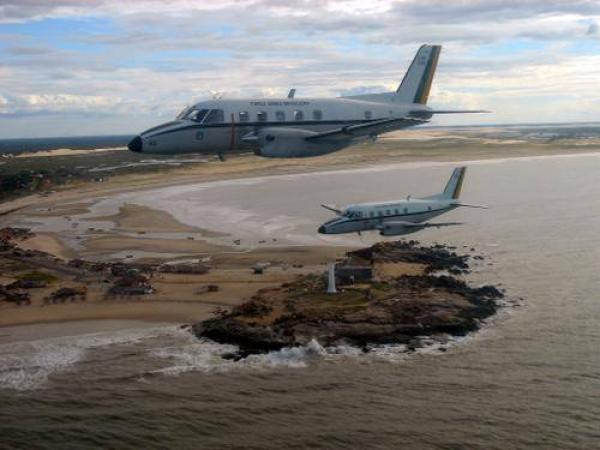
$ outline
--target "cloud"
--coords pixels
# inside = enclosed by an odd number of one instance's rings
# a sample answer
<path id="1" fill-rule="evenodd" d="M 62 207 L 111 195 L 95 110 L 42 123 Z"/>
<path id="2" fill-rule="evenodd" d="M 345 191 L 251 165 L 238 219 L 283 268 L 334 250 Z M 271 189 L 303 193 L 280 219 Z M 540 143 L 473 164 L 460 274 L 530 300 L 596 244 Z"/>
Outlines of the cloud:
<path id="1" fill-rule="evenodd" d="M 119 98 L 94 95 L 50 94 L 30 94 L 26 95 L 0 96 L 0 115 L 7 115 L 16 114 L 21 115 L 45 113 L 70 112 L 103 112 L 113 111 L 123 103 L 123 99 Z"/>
<path id="2" fill-rule="evenodd" d="M 381 93 L 385 92 L 390 91 L 389 86 L 379 85 L 367 85 L 365 86 L 355 86 L 350 88 L 337 90 L 337 95 L 342 96 L 352 96 L 368 94 Z"/>
<path id="3" fill-rule="evenodd" d="M 0 22 L 9 23 L 22 22 L 30 20 L 39 20 L 50 17 L 75 17 L 80 16 L 90 11 L 90 9 L 101 4 L 101 2 L 92 0 L 88 1 L 84 0 L 61 0 L 50 2 L 43 0 L 0 0 Z"/>
<path id="4" fill-rule="evenodd" d="M 126 2 L 114 0 L 0 0 L 0 48 L 0 112 L 5 120 L 11 114 L 18 117 L 69 114 L 69 124 L 80 123 L 93 114 L 106 116 L 97 126 L 108 126 L 111 116 L 115 128 L 148 126 L 174 116 L 186 103 L 210 97 L 215 90 L 229 97 L 256 96 L 284 96 L 290 87 L 297 87 L 299 97 L 349 95 L 395 89 L 417 48 L 423 42 L 443 43 L 444 47 L 430 100 L 434 106 L 492 108 L 503 121 L 530 121 L 541 116 L 580 117 L 566 103 L 593 105 L 589 114 L 599 116 L 600 97 L 595 88 L 600 72 L 598 30 L 600 1 L 570 0 L 463 0 L 454 2 L 437 0 L 360 1 L 302 0 L 291 2 L 280 0 L 225 0 L 218 2 L 179 0 L 168 2 L 145 0 Z M 0 128 L 0 136 L 10 130 L 10 124 Z M 48 130 L 57 131 L 55 120 Z M 481 120 L 472 116 L 461 120 Z M 110 127 L 97 132 L 113 132 Z"/>
<path id="5" fill-rule="evenodd" d="M 12 55 L 19 56 L 33 56 L 44 55 L 52 52 L 52 50 L 46 48 L 38 47 L 28 47 L 17 46 L 6 49 L 6 52 Z"/>

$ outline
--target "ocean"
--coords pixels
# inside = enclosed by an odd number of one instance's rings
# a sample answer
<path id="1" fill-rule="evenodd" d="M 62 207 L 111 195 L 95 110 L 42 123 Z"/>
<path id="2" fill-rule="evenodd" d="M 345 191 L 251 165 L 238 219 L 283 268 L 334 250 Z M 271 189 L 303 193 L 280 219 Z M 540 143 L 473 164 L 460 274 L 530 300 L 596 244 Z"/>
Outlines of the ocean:
<path id="1" fill-rule="evenodd" d="M 22 153 L 44 151 L 60 149 L 88 150 L 106 148 L 125 148 L 134 135 L 105 135 L 103 136 L 56 137 L 46 138 L 0 139 L 0 155 L 5 154 L 11 154 L 16 155 Z"/>
<path id="2" fill-rule="evenodd" d="M 505 307 L 478 332 L 443 346 L 433 344 L 412 355 L 395 346 L 380 347 L 366 355 L 351 347 L 323 348 L 315 342 L 303 348 L 288 349 L 235 362 L 219 358 L 232 347 L 197 340 L 178 325 L 129 322 L 51 324 L 0 329 L 0 448 L 120 448 L 295 449 L 372 448 L 435 449 L 600 448 L 600 217 L 600 154 L 470 161 L 462 196 L 466 202 L 489 204 L 490 210 L 458 209 L 443 218 L 466 223 L 462 226 L 428 231 L 413 236 L 425 243 L 442 242 L 467 252 L 473 246 L 486 260 L 475 265 L 468 279 L 474 284 L 499 284 L 516 303 Z M 177 214 L 178 219 L 201 226 L 203 214 L 220 205 L 231 213 L 228 225 L 249 236 L 265 220 L 270 234 L 303 244 L 307 238 L 334 245 L 341 242 L 315 236 L 314 228 L 329 215 L 318 204 L 387 199 L 430 194 L 441 189 L 455 163 L 410 163 L 300 175 L 284 175 L 254 180 L 223 182 L 129 194 L 116 200 L 142 203 L 152 198 L 157 206 Z M 107 210 L 115 205 L 102 203 Z"/>

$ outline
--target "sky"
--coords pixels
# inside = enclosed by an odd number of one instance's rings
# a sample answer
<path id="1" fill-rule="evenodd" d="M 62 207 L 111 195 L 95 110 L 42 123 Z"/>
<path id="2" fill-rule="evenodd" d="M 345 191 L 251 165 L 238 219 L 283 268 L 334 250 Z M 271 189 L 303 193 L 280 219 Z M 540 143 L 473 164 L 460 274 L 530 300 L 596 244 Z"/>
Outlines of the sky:
<path id="1" fill-rule="evenodd" d="M 424 43 L 441 44 L 443 48 L 428 104 L 435 108 L 485 108 L 494 114 L 435 117 L 434 125 L 600 121 L 600 0 L 337 0 L 175 0 L 169 1 L 147 0 L 0 0 L 0 138 L 121 134 L 133 134 L 172 118 L 188 104 L 218 95 L 228 98 L 285 96 L 291 87 L 297 88 L 297 97 L 326 97 L 395 90 L 418 47 Z"/>

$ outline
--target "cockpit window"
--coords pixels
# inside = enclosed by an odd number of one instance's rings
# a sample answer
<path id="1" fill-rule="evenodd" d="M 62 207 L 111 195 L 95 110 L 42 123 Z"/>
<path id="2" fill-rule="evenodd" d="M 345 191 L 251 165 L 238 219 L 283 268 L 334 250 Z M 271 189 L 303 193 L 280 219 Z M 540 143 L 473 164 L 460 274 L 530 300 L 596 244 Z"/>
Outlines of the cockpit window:
<path id="1" fill-rule="evenodd" d="M 202 109 L 198 111 L 197 110 L 196 114 L 191 116 L 190 118 L 195 121 L 198 122 L 202 122 L 205 118 L 208 112 L 208 110 L 206 109 Z"/>
<path id="2" fill-rule="evenodd" d="M 176 116 L 177 121 L 178 120 L 183 119 L 188 113 L 190 111 L 194 109 L 194 107 L 190 106 L 185 108 Z"/>
<path id="3" fill-rule="evenodd" d="M 362 216 L 361 212 L 353 210 L 348 210 L 344 211 L 343 215 L 349 218 L 358 218 Z"/>
<path id="4" fill-rule="evenodd" d="M 224 122 L 224 111 L 219 109 L 211 109 L 203 123 L 215 123 Z"/>
<path id="5" fill-rule="evenodd" d="M 181 119 L 192 120 L 198 122 L 202 122 L 209 110 L 207 109 L 198 109 L 194 107 L 191 107 L 184 110 L 177 118 L 181 120 Z"/>

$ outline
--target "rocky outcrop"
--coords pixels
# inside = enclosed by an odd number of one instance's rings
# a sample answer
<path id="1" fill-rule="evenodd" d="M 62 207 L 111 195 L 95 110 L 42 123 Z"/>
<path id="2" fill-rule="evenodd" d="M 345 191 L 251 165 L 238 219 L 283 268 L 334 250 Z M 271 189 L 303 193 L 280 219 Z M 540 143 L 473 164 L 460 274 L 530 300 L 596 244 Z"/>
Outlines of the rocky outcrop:
<path id="1" fill-rule="evenodd" d="M 209 338 L 218 342 L 239 345 L 241 357 L 246 354 L 274 350 L 284 347 L 303 345 L 316 338 L 322 346 L 349 344 L 365 348 L 371 344 L 410 343 L 417 336 L 439 334 L 464 335 L 477 329 L 481 320 L 494 314 L 497 308 L 497 300 L 504 295 L 493 286 L 474 288 L 454 276 L 430 274 L 441 269 L 449 272 L 467 270 L 466 257 L 457 255 L 441 247 L 427 248 L 401 242 L 380 244 L 348 254 L 349 259 L 359 258 L 370 263 L 386 261 L 426 264 L 428 275 L 403 275 L 388 279 L 376 279 L 342 287 L 338 294 L 325 294 L 326 278 L 323 274 L 303 276 L 294 282 L 275 288 L 263 289 L 250 299 L 229 312 L 220 312 L 215 318 L 193 325 L 193 332 L 199 337 Z"/>
<path id="2" fill-rule="evenodd" d="M 85 287 L 62 287 L 53 292 L 45 299 L 45 303 L 48 304 L 65 303 L 63 302 L 69 301 L 86 300 L 87 290 Z"/>
<path id="3" fill-rule="evenodd" d="M 381 242 L 367 248 L 361 249 L 348 253 L 349 258 L 359 258 L 373 263 L 380 262 L 402 262 L 420 264 L 426 265 L 426 272 L 432 272 L 445 270 L 453 274 L 468 273 L 469 267 L 468 263 L 469 255 L 458 255 L 452 247 L 448 247 L 438 244 L 428 247 L 420 246 L 418 241 L 411 240 L 408 241 Z"/>

